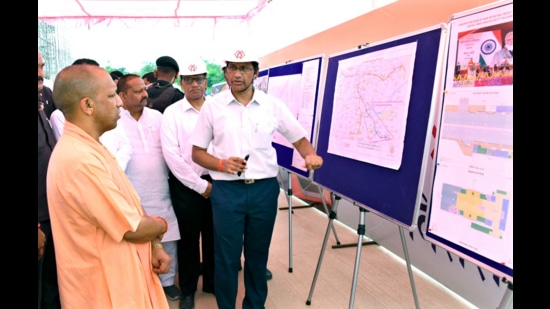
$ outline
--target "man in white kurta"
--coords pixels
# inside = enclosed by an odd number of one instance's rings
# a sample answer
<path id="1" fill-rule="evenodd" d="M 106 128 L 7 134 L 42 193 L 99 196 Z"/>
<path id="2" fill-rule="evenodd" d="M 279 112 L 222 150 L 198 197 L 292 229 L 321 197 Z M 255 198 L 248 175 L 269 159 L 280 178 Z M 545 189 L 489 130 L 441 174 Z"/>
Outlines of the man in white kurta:
<path id="1" fill-rule="evenodd" d="M 140 76 L 129 74 L 122 77 L 117 84 L 117 91 L 124 104 L 120 120 L 132 147 L 132 155 L 126 168 L 127 175 L 140 197 L 142 206 L 149 215 L 161 216 L 167 220 L 169 227 L 168 231 L 163 237 L 162 242 L 167 252 L 172 258 L 172 264 L 168 273 L 159 275 L 167 297 L 171 300 L 175 300 L 179 297 L 172 297 L 169 291 L 174 289 L 175 276 L 177 271 L 177 241 L 181 239 L 176 216 L 171 202 L 168 181 L 168 168 L 164 159 L 161 146 L 160 133 L 162 115 L 159 111 L 146 107 L 147 97 L 146 87 Z"/>

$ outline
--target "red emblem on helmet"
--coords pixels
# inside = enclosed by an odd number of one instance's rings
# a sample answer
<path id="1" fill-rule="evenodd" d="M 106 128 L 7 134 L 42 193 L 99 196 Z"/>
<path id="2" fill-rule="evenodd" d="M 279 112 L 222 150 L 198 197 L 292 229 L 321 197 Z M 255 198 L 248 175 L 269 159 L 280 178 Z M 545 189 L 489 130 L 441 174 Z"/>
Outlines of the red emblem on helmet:
<path id="1" fill-rule="evenodd" d="M 243 59 L 241 58 L 245 57 L 245 52 L 241 50 L 237 50 L 234 54 L 234 56 L 238 59 Z"/>
<path id="2" fill-rule="evenodd" d="M 197 66 L 195 64 L 191 64 L 190 66 L 189 64 L 188 70 L 191 72 L 193 72 L 197 70 Z"/>

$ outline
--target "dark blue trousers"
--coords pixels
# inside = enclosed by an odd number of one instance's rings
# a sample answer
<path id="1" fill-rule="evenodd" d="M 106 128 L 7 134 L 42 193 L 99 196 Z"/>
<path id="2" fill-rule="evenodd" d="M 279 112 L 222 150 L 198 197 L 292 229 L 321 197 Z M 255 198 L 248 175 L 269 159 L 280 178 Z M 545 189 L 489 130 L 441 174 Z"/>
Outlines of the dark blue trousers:
<path id="1" fill-rule="evenodd" d="M 268 292 L 266 273 L 270 245 L 278 207 L 278 199 L 280 188 L 277 179 L 273 177 L 247 184 L 237 181 L 214 181 L 210 198 L 212 203 L 214 227 L 215 283 L 216 299 L 219 309 L 234 309 L 236 305 L 236 300 L 238 288 L 238 273 L 242 254 L 244 249 L 244 276 L 245 294 L 242 309 L 257 309 L 264 308 Z"/>

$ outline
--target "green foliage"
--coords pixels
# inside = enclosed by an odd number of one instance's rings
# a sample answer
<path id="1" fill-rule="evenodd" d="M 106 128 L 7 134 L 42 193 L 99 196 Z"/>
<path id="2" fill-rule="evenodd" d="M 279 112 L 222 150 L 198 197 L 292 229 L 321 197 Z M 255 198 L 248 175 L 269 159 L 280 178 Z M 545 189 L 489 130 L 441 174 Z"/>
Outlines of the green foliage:
<path id="1" fill-rule="evenodd" d="M 124 74 L 128 74 L 132 73 L 137 75 L 142 76 L 147 73 L 150 72 L 154 71 L 156 69 L 156 65 L 152 62 L 143 62 L 143 67 L 137 72 L 131 72 L 127 71 L 125 67 L 121 67 L 117 68 L 113 67 L 109 64 L 103 68 L 109 72 L 111 72 L 117 70 L 123 73 Z"/>
<path id="2" fill-rule="evenodd" d="M 208 84 L 206 92 L 209 94 L 211 93 L 211 89 L 212 85 L 225 81 L 225 78 L 222 70 L 221 69 L 219 64 L 209 63 L 211 62 L 206 61 L 208 73 Z"/>
<path id="3" fill-rule="evenodd" d="M 112 65 L 109 64 L 103 68 L 109 73 L 114 71 L 117 70 L 123 73 L 123 74 L 127 74 L 132 72 L 127 72 L 125 67 L 115 68 L 110 66 Z"/>
<path id="4" fill-rule="evenodd" d="M 140 69 L 140 71 L 135 74 L 137 74 L 141 76 L 145 75 L 147 73 L 152 72 L 156 69 L 156 65 L 152 62 L 144 62 L 144 66 Z"/>

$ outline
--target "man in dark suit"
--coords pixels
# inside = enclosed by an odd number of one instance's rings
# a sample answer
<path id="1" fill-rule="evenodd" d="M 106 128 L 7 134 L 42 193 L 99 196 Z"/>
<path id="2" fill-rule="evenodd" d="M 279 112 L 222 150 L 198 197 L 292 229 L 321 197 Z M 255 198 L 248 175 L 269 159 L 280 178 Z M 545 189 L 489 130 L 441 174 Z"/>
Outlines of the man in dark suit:
<path id="1" fill-rule="evenodd" d="M 38 219 L 39 227 L 44 233 L 45 241 L 42 258 L 38 260 L 38 309 L 61 308 L 58 286 L 55 253 L 50 221 L 48 205 L 46 193 L 46 178 L 48 165 L 52 151 L 56 142 L 46 111 L 49 106 L 53 105 L 53 100 L 51 100 L 51 90 L 43 85 L 45 64 L 40 51 L 38 51 L 38 91 L 39 95 L 38 108 L 38 207 Z M 48 100 L 44 95 L 45 101 L 41 101 L 41 93 L 50 95 Z M 44 92 L 45 88 L 49 90 Z"/>

